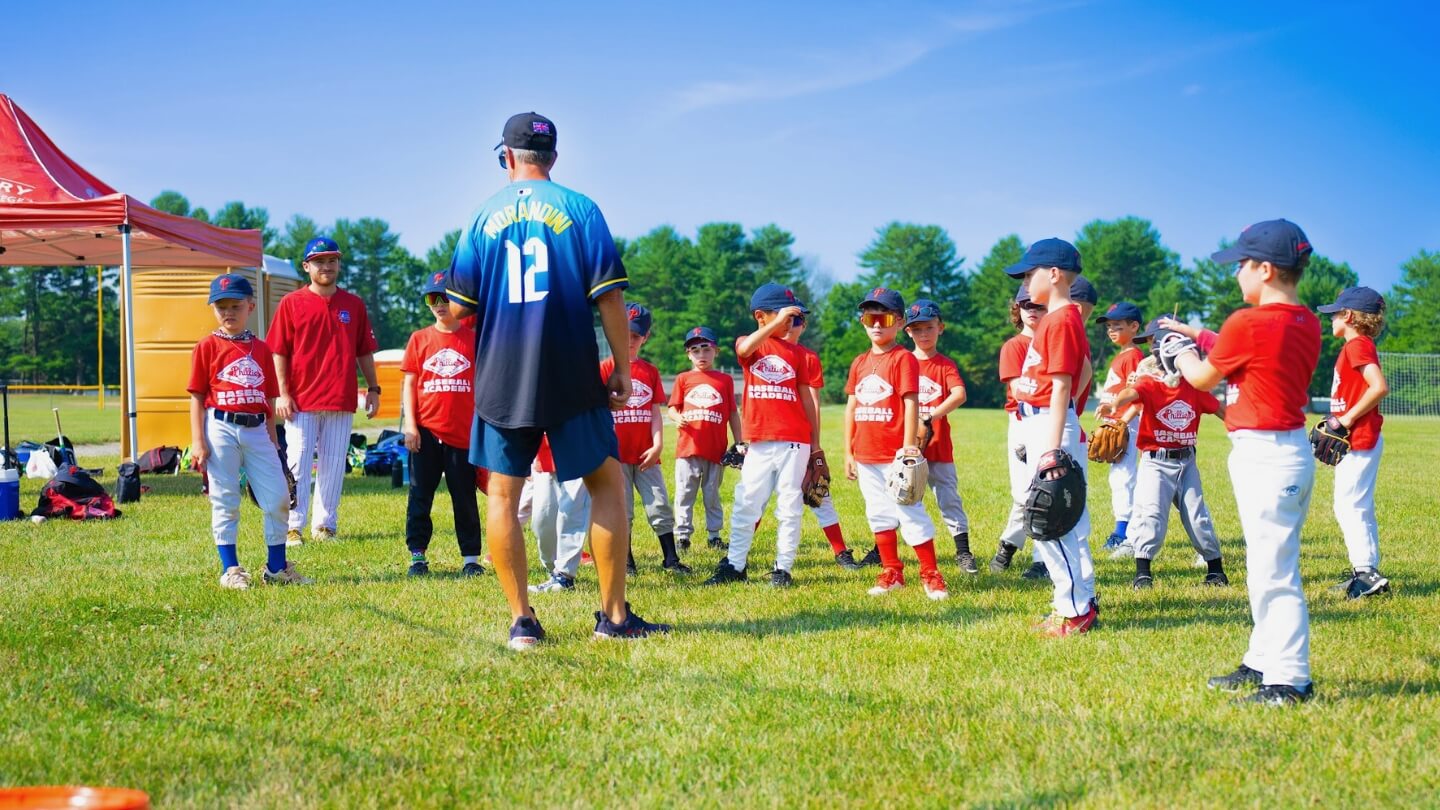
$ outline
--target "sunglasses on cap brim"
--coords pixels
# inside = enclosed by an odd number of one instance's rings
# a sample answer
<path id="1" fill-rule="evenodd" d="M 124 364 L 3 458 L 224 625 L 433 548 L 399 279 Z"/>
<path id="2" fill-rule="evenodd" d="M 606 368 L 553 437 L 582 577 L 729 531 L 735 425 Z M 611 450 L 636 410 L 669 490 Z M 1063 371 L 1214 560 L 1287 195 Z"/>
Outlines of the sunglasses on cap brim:
<path id="1" fill-rule="evenodd" d="M 860 312 L 858 317 L 863 326 L 870 327 L 888 328 L 894 326 L 898 323 L 900 316 L 892 312 Z"/>

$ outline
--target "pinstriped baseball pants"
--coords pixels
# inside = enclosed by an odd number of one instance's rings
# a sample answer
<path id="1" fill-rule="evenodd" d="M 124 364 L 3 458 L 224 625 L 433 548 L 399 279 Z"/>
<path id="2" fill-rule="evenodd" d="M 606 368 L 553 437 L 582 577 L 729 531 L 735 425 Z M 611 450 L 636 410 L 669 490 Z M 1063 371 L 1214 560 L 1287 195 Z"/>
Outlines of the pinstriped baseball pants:
<path id="1" fill-rule="evenodd" d="M 337 514 L 345 470 L 345 463 L 354 414 L 343 412 L 297 412 L 286 422 L 287 462 L 295 478 L 297 487 L 296 508 L 289 513 L 288 528 L 298 530 L 304 528 L 306 512 L 310 512 L 311 529 L 327 528 L 333 531 L 337 529 Z M 311 464 L 311 457 L 315 458 L 314 507 L 312 511 Z"/>

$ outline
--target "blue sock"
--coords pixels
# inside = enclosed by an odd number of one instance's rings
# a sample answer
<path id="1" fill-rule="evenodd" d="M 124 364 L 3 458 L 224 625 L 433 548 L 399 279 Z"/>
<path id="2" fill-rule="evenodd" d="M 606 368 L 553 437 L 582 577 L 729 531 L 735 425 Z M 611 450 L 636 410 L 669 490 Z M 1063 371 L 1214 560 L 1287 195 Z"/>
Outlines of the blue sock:
<path id="1" fill-rule="evenodd" d="M 273 574 L 281 572 L 286 566 L 287 562 L 286 555 L 286 545 L 282 542 L 275 545 L 271 545 L 267 546 L 267 569 Z"/>
<path id="2" fill-rule="evenodd" d="M 232 544 L 230 545 L 218 545 L 216 546 L 221 562 L 222 568 L 222 572 L 231 567 L 235 567 L 239 565 L 238 559 L 237 546 Z"/>
<path id="3" fill-rule="evenodd" d="M 1115 531 L 1116 534 L 1123 538 L 1127 537 L 1128 527 L 1128 521 L 1117 521 Z"/>

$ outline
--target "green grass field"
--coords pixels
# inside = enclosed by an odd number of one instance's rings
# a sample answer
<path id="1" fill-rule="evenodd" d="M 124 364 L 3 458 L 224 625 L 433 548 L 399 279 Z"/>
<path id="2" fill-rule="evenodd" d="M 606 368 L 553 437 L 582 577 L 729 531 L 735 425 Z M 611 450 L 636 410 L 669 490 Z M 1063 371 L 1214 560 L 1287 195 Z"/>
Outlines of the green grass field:
<path id="1" fill-rule="evenodd" d="M 965 577 L 944 557 L 953 598 L 940 604 L 925 600 L 906 555 L 912 586 L 881 601 L 864 594 L 875 573 L 840 571 L 809 516 L 794 589 L 778 592 L 759 582 L 710 590 L 663 574 L 653 533 L 640 527 L 631 599 L 645 618 L 675 623 L 672 637 L 624 644 L 590 642 L 596 598 L 593 569 L 582 569 L 579 589 L 535 600 L 552 639 L 536 653 L 517 657 L 504 647 L 508 615 L 493 576 L 460 581 L 446 499 L 440 497 L 430 580 L 404 577 L 403 494 L 377 478 L 347 481 L 338 542 L 298 548 L 293 559 L 317 586 L 222 591 L 197 476 L 148 478 L 152 491 L 116 524 L 10 523 L 0 529 L 0 784 L 89 783 L 144 788 L 161 807 L 745 806 L 1427 806 L 1440 794 L 1440 648 L 1436 642 L 1440 523 L 1430 471 L 1440 452 L 1433 422 L 1392 419 L 1378 498 L 1385 572 L 1395 583 L 1394 595 L 1355 605 L 1327 591 L 1347 562 L 1330 507 L 1331 474 L 1321 471 L 1303 548 L 1318 699 L 1292 711 L 1237 707 L 1203 683 L 1238 663 L 1250 630 L 1241 539 L 1223 461 L 1229 447 L 1218 422 L 1209 419 L 1201 445 L 1207 491 L 1236 587 L 1204 590 L 1176 520 L 1151 593 L 1129 591 L 1132 563 L 1097 560 L 1104 619 L 1089 637 L 1042 641 L 1029 627 L 1048 607 L 1048 590 L 1019 579 L 1027 553 L 1008 574 Z M 976 550 L 989 557 L 1007 505 L 1001 413 L 963 411 L 953 418 Z M 840 481 L 834 495 L 852 546 L 869 548 L 858 488 Z M 240 559 L 255 571 L 264 560 L 257 511 L 244 508 Z M 774 551 L 774 520 L 766 519 L 752 557 L 752 572 L 767 571 Z M 1108 487 L 1102 473 L 1091 484 L 1096 531 L 1109 530 Z M 839 411 L 829 409 L 826 434 L 838 469 Z M 714 567 L 716 553 L 695 548 L 687 559 L 699 570 Z M 27 480 L 23 500 L 33 506 L 37 485 Z"/>
<path id="2" fill-rule="evenodd" d="M 122 431 L 123 402 L 113 391 L 106 395 L 104 410 L 97 407 L 97 398 L 94 392 L 83 395 L 57 393 L 11 394 L 10 399 L 10 431 L 13 442 L 18 445 L 21 441 L 28 440 L 42 443 L 55 440 L 56 431 L 52 408 L 59 408 L 64 434 L 78 445 L 119 442 Z"/>

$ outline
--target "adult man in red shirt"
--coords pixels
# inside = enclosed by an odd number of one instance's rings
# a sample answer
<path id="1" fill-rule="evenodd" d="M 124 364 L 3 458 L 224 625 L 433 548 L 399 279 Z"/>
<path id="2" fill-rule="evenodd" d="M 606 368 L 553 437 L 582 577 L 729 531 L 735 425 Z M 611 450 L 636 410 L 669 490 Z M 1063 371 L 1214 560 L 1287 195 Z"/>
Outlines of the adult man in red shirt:
<path id="1" fill-rule="evenodd" d="M 372 419 L 378 409 L 380 392 L 373 357 L 377 345 L 364 303 L 358 297 L 337 287 L 341 256 L 337 243 L 320 236 L 308 242 L 302 266 L 312 283 L 285 296 L 278 306 L 267 339 L 273 353 L 280 394 L 275 405 L 276 417 L 285 421 L 288 463 L 297 483 L 296 507 L 289 512 L 287 546 L 301 545 L 306 512 L 311 504 L 311 457 L 315 457 L 315 508 L 311 515 L 311 539 L 332 539 L 336 536 L 338 508 L 357 395 L 355 368 L 357 360 L 368 385 L 365 401 L 366 416 Z"/>

